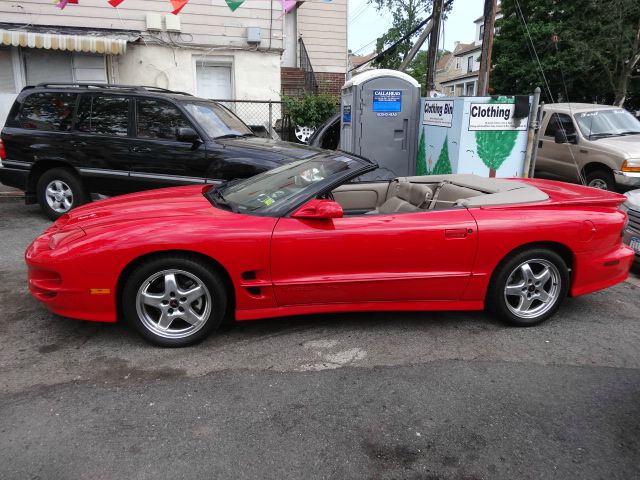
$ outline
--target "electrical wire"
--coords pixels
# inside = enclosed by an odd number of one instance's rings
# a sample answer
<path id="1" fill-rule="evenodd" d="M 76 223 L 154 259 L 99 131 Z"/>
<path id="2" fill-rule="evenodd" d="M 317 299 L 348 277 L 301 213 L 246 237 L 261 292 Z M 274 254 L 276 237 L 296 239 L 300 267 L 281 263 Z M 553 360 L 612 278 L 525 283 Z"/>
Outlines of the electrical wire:
<path id="1" fill-rule="evenodd" d="M 430 15 L 421 22 L 409 32 L 402 37 L 387 48 L 370 59 L 357 66 L 358 69 L 365 65 L 381 58 L 397 47 L 400 44 L 410 38 L 430 21 L 433 15 Z M 447 0 L 443 6 L 443 11 L 447 8 L 452 4 L 453 0 Z M 347 71 L 349 72 L 353 71 L 357 67 L 353 67 Z M 377 39 L 369 43 L 374 43 Z"/>
<path id="2" fill-rule="evenodd" d="M 554 103 L 553 96 L 548 81 L 536 50 L 525 18 L 520 5 L 519 0 L 515 0 L 516 5 L 527 34 L 528 39 L 531 45 L 537 63 L 541 73 L 550 98 L 552 103 Z M 568 149 L 577 172 L 579 180 L 583 185 L 587 184 L 586 179 L 576 159 L 572 144 L 568 144 Z M 568 107 L 571 120 L 573 125 L 573 119 L 574 117 L 562 68 L 560 67 L 561 80 L 562 80 Z M 567 138 L 567 131 L 558 119 L 558 126 L 562 129 L 565 139 Z M 556 54 L 558 51 L 556 43 Z M 551 118 L 548 122 L 552 122 Z"/>

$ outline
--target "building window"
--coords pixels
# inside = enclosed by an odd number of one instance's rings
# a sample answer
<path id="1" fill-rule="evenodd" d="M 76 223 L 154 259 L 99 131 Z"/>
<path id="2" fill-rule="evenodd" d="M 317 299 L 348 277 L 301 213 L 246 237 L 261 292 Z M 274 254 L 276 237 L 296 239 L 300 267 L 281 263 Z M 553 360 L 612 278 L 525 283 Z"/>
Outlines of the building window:
<path id="1" fill-rule="evenodd" d="M 484 29 L 484 25 L 480 25 L 479 32 L 479 36 L 478 40 L 481 41 L 483 40 Z"/>
<path id="2" fill-rule="evenodd" d="M 12 52 L 10 48 L 6 47 L 0 47 L 0 94 L 10 94 L 17 93 L 19 89 L 17 88 L 15 80 L 15 74 L 13 64 Z"/>
<path id="3" fill-rule="evenodd" d="M 474 83 L 468 83 L 466 86 L 466 91 L 465 95 L 468 96 L 473 96 L 475 92 L 474 91 Z"/>
<path id="4" fill-rule="evenodd" d="M 472 55 L 467 58 L 467 73 L 469 73 L 473 71 L 474 61 L 473 62 L 473 57 Z"/>
<path id="5" fill-rule="evenodd" d="M 57 82 L 64 83 L 80 82 L 107 83 L 107 77 L 105 65 L 105 56 L 63 51 L 32 49 L 23 49 L 22 51 L 27 85 L 36 85 L 40 83 L 53 83 Z"/>
<path id="6" fill-rule="evenodd" d="M 461 68 L 460 59 L 461 58 L 456 58 L 455 64 L 455 68 L 459 70 Z"/>

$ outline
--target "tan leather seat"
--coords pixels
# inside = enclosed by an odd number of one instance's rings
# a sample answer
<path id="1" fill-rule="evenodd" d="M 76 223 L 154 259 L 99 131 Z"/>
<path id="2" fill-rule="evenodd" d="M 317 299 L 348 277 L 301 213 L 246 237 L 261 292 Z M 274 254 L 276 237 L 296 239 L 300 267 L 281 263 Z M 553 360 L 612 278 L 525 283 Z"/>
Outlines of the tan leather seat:
<path id="1" fill-rule="evenodd" d="M 438 187 L 429 207 L 431 209 L 445 209 L 454 207 L 459 200 L 482 195 L 483 193 L 469 188 L 452 184 L 447 182 L 442 184 Z"/>
<path id="2" fill-rule="evenodd" d="M 420 211 L 428 207 L 432 194 L 432 190 L 428 186 L 420 184 L 413 184 L 407 181 L 398 181 L 396 184 L 391 186 L 391 196 L 381 205 L 374 210 L 366 213 L 369 214 L 380 214 L 403 213 Z"/>

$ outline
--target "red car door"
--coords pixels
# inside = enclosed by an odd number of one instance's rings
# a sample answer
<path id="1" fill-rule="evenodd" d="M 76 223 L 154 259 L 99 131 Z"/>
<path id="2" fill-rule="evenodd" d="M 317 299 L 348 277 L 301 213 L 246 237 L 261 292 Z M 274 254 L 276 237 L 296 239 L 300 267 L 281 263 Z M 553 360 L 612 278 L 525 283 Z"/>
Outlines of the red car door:
<path id="1" fill-rule="evenodd" d="M 352 216 L 329 220 L 281 218 L 274 229 L 271 252 L 272 280 L 279 305 L 400 301 L 453 300 L 461 297 L 468 282 L 477 247 L 477 228 L 475 220 L 466 209 L 456 209 L 402 214 Z"/>

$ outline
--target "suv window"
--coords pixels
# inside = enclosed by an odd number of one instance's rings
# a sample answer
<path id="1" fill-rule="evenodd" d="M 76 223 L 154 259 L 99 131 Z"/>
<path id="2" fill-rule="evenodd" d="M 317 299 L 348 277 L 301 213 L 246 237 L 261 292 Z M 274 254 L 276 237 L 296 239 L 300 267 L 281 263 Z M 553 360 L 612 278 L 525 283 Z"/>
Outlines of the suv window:
<path id="1" fill-rule="evenodd" d="M 96 96 L 98 95 L 89 96 L 85 95 L 80 98 L 77 115 L 76 129 L 83 132 L 119 136 L 127 136 L 128 132 L 129 108 L 129 98 L 116 96 Z"/>
<path id="2" fill-rule="evenodd" d="M 21 128 L 48 131 L 71 131 L 73 115 L 77 94 L 71 93 L 51 93 L 38 93 L 28 96 L 24 101 L 17 120 Z"/>
<path id="3" fill-rule="evenodd" d="M 168 102 L 149 99 L 144 99 L 138 98 L 136 102 L 137 134 L 137 138 L 176 140 L 176 128 L 180 128 L 185 127 L 192 128 L 191 124 L 177 107 Z"/>
<path id="4" fill-rule="evenodd" d="M 550 119 L 544 134 L 545 136 L 554 137 L 557 130 L 560 129 L 564 129 L 567 135 L 575 134 L 576 133 L 574 124 L 569 115 L 564 114 L 554 113 Z"/>

